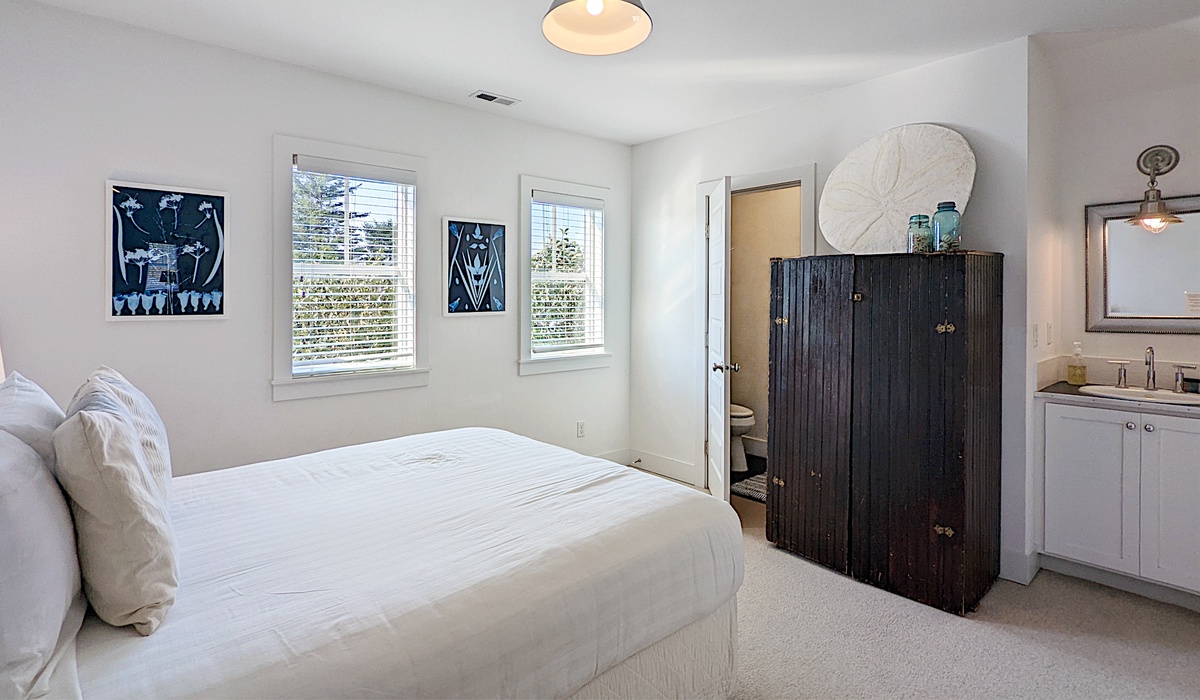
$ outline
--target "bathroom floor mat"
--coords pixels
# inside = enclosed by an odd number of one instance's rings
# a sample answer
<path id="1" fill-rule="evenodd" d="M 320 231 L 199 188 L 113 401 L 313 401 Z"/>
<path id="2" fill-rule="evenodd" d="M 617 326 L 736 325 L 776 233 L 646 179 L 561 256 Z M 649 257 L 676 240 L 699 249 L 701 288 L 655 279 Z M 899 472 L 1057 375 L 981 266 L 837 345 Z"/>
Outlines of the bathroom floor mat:
<path id="1" fill-rule="evenodd" d="M 730 487 L 730 492 L 735 495 L 762 503 L 766 503 L 766 498 L 767 482 L 765 473 L 760 473 L 733 484 Z"/>

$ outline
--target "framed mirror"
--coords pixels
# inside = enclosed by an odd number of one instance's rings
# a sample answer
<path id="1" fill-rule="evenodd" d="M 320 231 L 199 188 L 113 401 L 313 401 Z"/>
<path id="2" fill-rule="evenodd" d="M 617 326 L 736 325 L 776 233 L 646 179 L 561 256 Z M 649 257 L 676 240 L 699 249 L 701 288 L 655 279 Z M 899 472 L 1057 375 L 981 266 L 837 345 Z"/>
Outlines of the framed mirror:
<path id="1" fill-rule="evenodd" d="M 1109 332 L 1170 333 L 1200 334 L 1200 195 L 1164 199 L 1171 212 L 1182 219 L 1182 223 L 1170 225 L 1160 233 L 1151 233 L 1140 226 L 1127 224 L 1125 220 L 1137 213 L 1139 201 L 1086 206 L 1086 273 L 1087 331 Z"/>

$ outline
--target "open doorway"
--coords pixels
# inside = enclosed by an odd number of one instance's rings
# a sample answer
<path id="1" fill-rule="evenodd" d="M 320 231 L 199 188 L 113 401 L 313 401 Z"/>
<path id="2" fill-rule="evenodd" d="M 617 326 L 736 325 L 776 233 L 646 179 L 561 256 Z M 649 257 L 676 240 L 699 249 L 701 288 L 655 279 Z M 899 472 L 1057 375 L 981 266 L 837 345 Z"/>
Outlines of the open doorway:
<path id="1" fill-rule="evenodd" d="M 768 416 L 752 416 L 750 407 L 735 403 L 739 397 L 766 409 L 766 374 L 770 329 L 770 257 L 814 255 L 817 243 L 815 163 L 788 169 L 701 182 L 697 188 L 697 218 L 706 249 L 701 274 L 705 282 L 705 303 L 699 307 L 705 332 L 703 440 L 698 443 L 703 484 L 711 494 L 729 501 L 731 493 L 731 458 L 737 461 L 739 481 L 750 469 L 740 469 L 745 450 L 742 435 L 751 435 L 751 456 L 765 458 Z M 751 294 L 745 304 L 750 310 L 731 307 L 733 246 L 739 246 L 748 265 L 759 268 L 758 300 Z M 743 348 L 743 340 L 753 345 L 750 334 L 737 331 L 736 349 L 763 371 L 748 370 L 745 382 L 738 378 L 742 368 L 734 349 L 734 332 L 730 325 L 757 327 L 761 333 L 762 354 Z M 760 229 L 759 236 L 752 232 L 740 244 L 732 239 L 733 194 L 739 195 L 739 209 L 745 204 L 746 225 Z M 764 201 L 777 206 L 783 201 L 794 210 L 779 219 L 760 206 Z M 755 386 L 755 375 L 762 389 L 761 399 L 751 398 L 751 392 L 733 394 L 733 384 Z M 786 248 L 774 249 L 771 238 L 779 238 L 781 225 L 789 230 L 781 237 L 790 244 Z M 737 284 L 742 292 L 743 280 L 753 279 L 754 274 L 739 273 Z M 759 475 L 757 483 L 765 494 L 765 478 Z M 735 405 L 739 407 L 736 419 L 730 412 Z M 755 237 L 767 242 L 759 245 L 752 242 Z M 772 197 L 769 193 L 779 190 L 784 192 Z M 756 468 L 763 469 L 766 463 L 757 463 Z"/>
<path id="2" fill-rule="evenodd" d="M 802 185 L 799 181 L 766 185 L 731 192 L 729 277 L 730 281 L 730 360 L 740 369 L 731 375 L 730 396 L 730 489 L 736 495 L 762 502 L 766 501 L 766 477 L 768 406 L 768 369 L 770 326 L 770 258 L 799 257 L 802 253 Z"/>

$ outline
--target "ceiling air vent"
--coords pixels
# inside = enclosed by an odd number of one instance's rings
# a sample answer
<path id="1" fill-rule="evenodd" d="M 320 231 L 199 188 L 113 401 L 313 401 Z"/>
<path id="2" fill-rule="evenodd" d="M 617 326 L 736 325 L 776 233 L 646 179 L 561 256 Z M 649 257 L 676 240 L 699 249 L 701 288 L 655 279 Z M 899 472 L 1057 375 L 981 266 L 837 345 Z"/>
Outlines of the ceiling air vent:
<path id="1" fill-rule="evenodd" d="M 483 91 L 477 91 L 470 96 L 488 102 L 504 106 L 510 106 L 518 103 L 520 100 L 513 98 L 500 95 Z"/>

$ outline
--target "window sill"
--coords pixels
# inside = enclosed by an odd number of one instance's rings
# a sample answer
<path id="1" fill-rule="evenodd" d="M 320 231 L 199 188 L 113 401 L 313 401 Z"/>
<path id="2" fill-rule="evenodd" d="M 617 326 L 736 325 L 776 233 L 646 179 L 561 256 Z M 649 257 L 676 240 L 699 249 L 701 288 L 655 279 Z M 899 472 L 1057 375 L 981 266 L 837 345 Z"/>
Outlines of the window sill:
<path id="1" fill-rule="evenodd" d="M 428 386 L 430 369 L 425 368 L 412 369 L 354 375 L 350 374 L 336 376 L 312 377 L 300 379 L 290 378 L 272 380 L 273 401 L 282 401 L 407 388 Z"/>
<path id="2" fill-rule="evenodd" d="M 567 355 L 552 357 L 521 359 L 519 363 L 519 375 L 523 376 L 590 369 L 603 368 L 610 366 L 612 357 L 611 353 L 593 353 L 582 355 Z"/>

